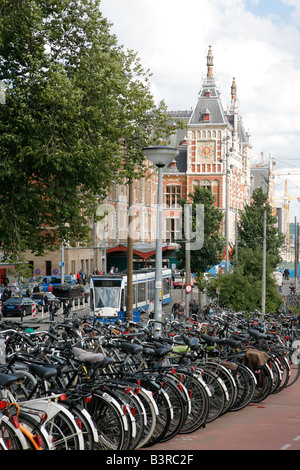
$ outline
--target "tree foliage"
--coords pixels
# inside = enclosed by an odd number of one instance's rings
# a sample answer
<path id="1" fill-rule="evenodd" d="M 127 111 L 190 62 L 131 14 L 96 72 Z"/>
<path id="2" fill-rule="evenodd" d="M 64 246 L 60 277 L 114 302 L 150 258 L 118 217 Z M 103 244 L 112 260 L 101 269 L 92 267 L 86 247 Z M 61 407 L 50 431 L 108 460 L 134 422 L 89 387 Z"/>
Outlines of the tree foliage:
<path id="1" fill-rule="evenodd" d="M 240 212 L 240 220 L 238 226 L 238 231 L 239 251 L 242 251 L 244 247 L 252 248 L 254 250 L 257 248 L 262 248 L 263 242 L 264 209 L 266 212 L 266 250 L 268 254 L 272 255 L 272 265 L 274 269 L 277 266 L 280 260 L 280 256 L 279 252 L 284 240 L 284 235 L 278 233 L 277 224 L 277 218 L 272 214 L 273 210 L 271 205 L 267 201 L 268 197 L 259 187 L 253 194 L 251 203 L 245 206 L 244 210 Z"/>
<path id="2" fill-rule="evenodd" d="M 21 253 L 28 249 L 39 255 L 56 247 L 58 242 L 63 240 L 72 244 L 87 239 L 89 232 L 89 220 L 95 216 L 97 203 L 105 198 L 112 182 L 141 173 L 144 169 L 143 148 L 167 132 L 167 113 L 164 103 L 156 106 L 150 90 L 150 72 L 144 70 L 136 53 L 119 45 L 117 39 L 110 31 L 110 23 L 101 15 L 100 0 L 2 0 L 0 7 L 0 80 L 5 85 L 6 105 L 0 104 L 0 241 L 5 255 L 18 257 Z"/>
<path id="3" fill-rule="evenodd" d="M 204 231 L 204 243 L 201 249 L 192 251 L 191 262 L 191 272 L 196 273 L 200 276 L 200 281 L 202 278 L 201 273 L 203 273 L 221 261 L 224 247 L 224 240 L 221 234 L 221 225 L 223 218 L 223 214 L 215 205 L 215 197 L 211 191 L 198 185 L 194 187 L 194 192 L 189 195 L 191 199 L 192 209 L 192 228 L 194 232 L 196 229 L 196 208 L 198 204 L 203 204 L 204 208 L 204 223 L 203 227 Z M 185 243 L 181 243 L 180 249 L 178 253 L 179 267 L 185 267 Z M 183 199 L 181 202 L 182 207 L 189 202 Z"/>
<path id="4" fill-rule="evenodd" d="M 240 212 L 240 219 L 238 229 L 238 258 L 237 265 L 233 265 L 232 271 L 224 275 L 220 275 L 210 283 L 209 292 L 211 296 L 215 296 L 216 288 L 220 289 L 219 300 L 221 305 L 239 311 L 243 311 L 252 312 L 257 309 L 261 311 L 262 303 L 263 238 L 264 210 L 266 210 L 266 300 L 265 310 L 274 312 L 280 308 L 282 301 L 276 282 L 272 275 L 273 272 L 280 260 L 280 255 L 279 250 L 283 242 L 283 237 L 279 235 L 276 225 L 277 220 L 272 214 L 272 207 L 267 202 L 267 196 L 259 189 L 253 193 L 251 204 L 245 206 L 244 210 Z"/>

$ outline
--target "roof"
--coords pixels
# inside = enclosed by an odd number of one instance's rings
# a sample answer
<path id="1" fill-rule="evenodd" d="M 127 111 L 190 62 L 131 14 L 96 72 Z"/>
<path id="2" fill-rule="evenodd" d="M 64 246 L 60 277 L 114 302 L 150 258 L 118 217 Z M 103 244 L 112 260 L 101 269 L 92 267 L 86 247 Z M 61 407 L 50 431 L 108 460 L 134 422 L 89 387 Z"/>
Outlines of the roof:
<path id="1" fill-rule="evenodd" d="M 134 253 L 142 258 L 146 259 L 151 256 L 155 255 L 156 249 L 156 243 L 133 243 L 133 253 Z M 108 254 L 116 252 L 127 252 L 127 244 L 118 244 L 107 249 L 106 252 Z M 175 243 L 162 243 L 162 251 L 171 251 L 175 250 L 179 248 L 179 244 Z"/>
<path id="2" fill-rule="evenodd" d="M 200 90 L 198 101 L 193 113 L 190 118 L 189 125 L 199 124 L 203 123 L 206 127 L 209 124 L 227 124 L 227 119 L 225 115 L 220 97 L 219 92 L 215 84 L 209 83 L 211 84 L 204 84 L 201 91 Z M 210 117 L 210 122 L 204 121 L 204 115 L 209 113 Z M 209 93 L 209 96 L 206 95 Z"/>

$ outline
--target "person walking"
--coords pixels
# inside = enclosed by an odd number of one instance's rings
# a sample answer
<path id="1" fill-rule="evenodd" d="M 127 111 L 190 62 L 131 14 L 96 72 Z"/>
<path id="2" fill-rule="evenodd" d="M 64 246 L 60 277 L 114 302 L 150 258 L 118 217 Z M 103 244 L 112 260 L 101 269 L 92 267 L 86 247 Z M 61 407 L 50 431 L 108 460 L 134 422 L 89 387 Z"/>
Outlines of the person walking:
<path id="1" fill-rule="evenodd" d="M 68 299 L 64 302 L 63 309 L 63 313 L 65 318 L 68 318 L 69 314 L 71 310 L 71 305 Z"/>
<path id="2" fill-rule="evenodd" d="M 50 321 L 52 321 L 53 323 L 56 314 L 57 312 L 57 307 L 54 300 L 53 299 L 49 307 L 49 313 Z"/>
<path id="3" fill-rule="evenodd" d="M 149 304 L 148 310 L 147 311 L 149 318 L 149 319 L 153 319 L 154 317 L 154 298 L 152 298 L 152 300 Z"/>
<path id="4" fill-rule="evenodd" d="M 47 312 L 48 306 L 48 299 L 44 291 L 43 294 L 43 295 L 41 299 L 41 304 L 44 312 Z"/>
<path id="5" fill-rule="evenodd" d="M 174 320 L 176 319 L 178 312 L 178 310 L 180 306 L 180 301 L 178 300 L 176 300 L 172 307 L 171 314 L 171 319 Z"/>

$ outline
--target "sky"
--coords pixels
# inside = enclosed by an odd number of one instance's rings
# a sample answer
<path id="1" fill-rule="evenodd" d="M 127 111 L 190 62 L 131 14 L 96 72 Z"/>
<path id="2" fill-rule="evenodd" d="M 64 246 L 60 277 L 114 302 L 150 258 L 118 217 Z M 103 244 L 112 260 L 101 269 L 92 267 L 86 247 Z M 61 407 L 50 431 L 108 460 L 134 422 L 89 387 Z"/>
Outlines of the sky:
<path id="1" fill-rule="evenodd" d="M 156 102 L 164 100 L 169 110 L 190 110 L 196 106 L 203 79 L 206 75 L 206 55 L 211 44 L 214 57 L 214 72 L 225 110 L 230 100 L 230 87 L 234 76 L 237 86 L 237 95 L 245 129 L 250 135 L 252 164 L 261 162 L 261 152 L 266 163 L 271 158 L 275 163 L 275 171 L 297 171 L 298 175 L 280 175 L 275 178 L 276 198 L 282 199 L 286 178 L 291 198 L 290 221 L 300 221 L 300 202 L 292 200 L 300 193 L 300 0 L 101 0 L 101 13 L 112 23 L 111 32 L 117 35 L 119 44 L 136 52 L 144 69 L 152 72 L 151 89 Z"/>

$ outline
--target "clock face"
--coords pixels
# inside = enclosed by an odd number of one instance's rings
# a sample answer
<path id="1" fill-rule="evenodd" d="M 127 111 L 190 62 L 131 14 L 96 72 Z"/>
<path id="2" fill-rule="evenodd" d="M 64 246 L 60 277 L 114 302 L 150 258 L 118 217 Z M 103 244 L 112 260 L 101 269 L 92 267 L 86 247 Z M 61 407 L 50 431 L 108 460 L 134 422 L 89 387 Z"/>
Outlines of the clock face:
<path id="1" fill-rule="evenodd" d="M 198 144 L 198 157 L 200 160 L 209 161 L 214 161 L 215 157 L 215 142 L 213 141 L 199 141 Z"/>

